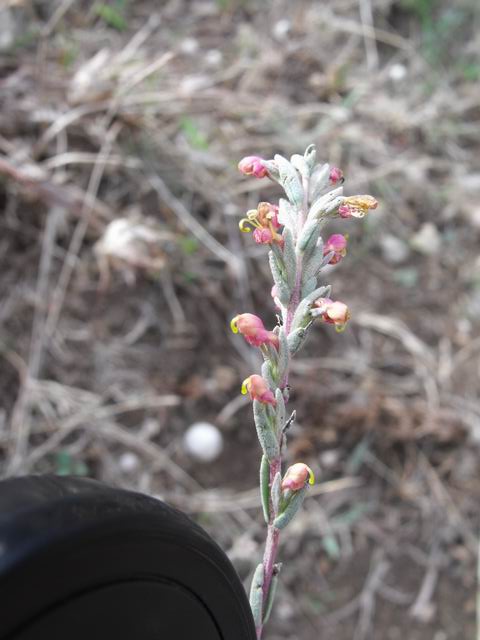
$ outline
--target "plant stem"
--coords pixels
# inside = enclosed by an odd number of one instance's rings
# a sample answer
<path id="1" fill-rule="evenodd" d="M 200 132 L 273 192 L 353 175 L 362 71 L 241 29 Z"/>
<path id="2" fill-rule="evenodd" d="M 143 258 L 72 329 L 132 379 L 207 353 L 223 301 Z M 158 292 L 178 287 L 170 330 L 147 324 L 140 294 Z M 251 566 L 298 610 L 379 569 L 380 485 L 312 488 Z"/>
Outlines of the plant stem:
<path id="1" fill-rule="evenodd" d="M 280 530 L 275 528 L 273 524 L 275 517 L 274 510 L 271 497 L 270 498 L 270 516 L 264 553 L 263 560 L 264 579 L 263 584 L 263 604 L 262 609 L 265 611 L 279 546 L 280 538 Z M 289 335 L 294 315 L 300 302 L 301 294 L 302 270 L 302 263 L 303 259 L 301 254 L 298 254 L 296 264 L 296 276 L 295 283 L 287 309 L 285 319 L 285 329 L 287 336 Z M 309 180 L 303 179 L 304 199 L 302 208 L 299 213 L 299 234 L 304 224 L 308 210 L 308 202 Z M 277 473 L 281 471 L 282 462 L 280 449 L 280 455 L 270 462 L 270 491 Z M 289 366 L 281 383 L 281 387 L 285 388 L 288 383 L 289 371 Z M 261 639 L 263 628 L 263 622 L 257 626 L 257 640 Z"/>

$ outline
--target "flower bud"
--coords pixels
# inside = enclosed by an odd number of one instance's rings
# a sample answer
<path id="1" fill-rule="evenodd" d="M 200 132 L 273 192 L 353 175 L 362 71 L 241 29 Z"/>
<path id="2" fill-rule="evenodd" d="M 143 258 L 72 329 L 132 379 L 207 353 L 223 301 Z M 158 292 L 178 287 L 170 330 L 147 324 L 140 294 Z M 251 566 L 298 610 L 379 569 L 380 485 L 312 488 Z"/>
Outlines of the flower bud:
<path id="1" fill-rule="evenodd" d="M 297 491 L 305 487 L 307 483 L 312 486 L 316 480 L 311 469 L 304 463 L 297 463 L 289 467 L 282 481 L 281 487 L 284 491 L 286 490 Z"/>
<path id="2" fill-rule="evenodd" d="M 263 404 L 269 404 L 275 407 L 276 403 L 275 398 L 273 393 L 268 386 L 267 382 L 258 374 L 253 374 L 243 381 L 241 391 L 243 395 L 249 394 L 251 400 L 257 400 Z"/>
<path id="3" fill-rule="evenodd" d="M 258 178 L 262 178 L 268 175 L 268 171 L 264 163 L 265 163 L 264 159 L 258 156 L 247 156 L 242 159 L 238 164 L 238 168 L 240 172 L 246 175 L 251 175 Z"/>
<path id="4" fill-rule="evenodd" d="M 343 173 L 340 169 L 336 167 L 332 167 L 330 170 L 329 177 L 330 182 L 334 185 L 338 183 L 338 182 L 342 183 L 344 180 Z"/>
<path id="5" fill-rule="evenodd" d="M 323 254 L 324 256 L 334 251 L 334 254 L 330 260 L 328 264 L 337 264 L 346 254 L 347 240 L 347 236 L 340 234 L 334 234 L 329 237 L 324 246 Z"/>
<path id="6" fill-rule="evenodd" d="M 320 317 L 324 322 L 335 325 L 336 330 L 339 332 L 343 331 L 350 317 L 350 314 L 347 305 L 339 301 L 335 301 L 335 302 L 328 298 L 318 298 L 315 302 L 311 313 L 313 317 Z"/>
<path id="7" fill-rule="evenodd" d="M 265 328 L 261 319 L 253 314 L 247 313 L 236 315 L 232 320 L 230 324 L 233 333 L 241 333 L 249 344 L 253 346 L 260 346 L 264 344 L 270 344 L 278 349 L 279 342 L 278 337 L 273 331 L 267 331 Z"/>

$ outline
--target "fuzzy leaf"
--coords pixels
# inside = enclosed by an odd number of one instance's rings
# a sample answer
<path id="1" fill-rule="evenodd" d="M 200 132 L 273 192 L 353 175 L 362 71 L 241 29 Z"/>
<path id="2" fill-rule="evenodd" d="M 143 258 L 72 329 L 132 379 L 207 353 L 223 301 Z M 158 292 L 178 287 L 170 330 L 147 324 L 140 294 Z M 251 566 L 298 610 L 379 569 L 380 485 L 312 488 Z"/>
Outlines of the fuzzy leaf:
<path id="1" fill-rule="evenodd" d="M 274 373 L 272 370 L 272 365 L 270 361 L 263 361 L 261 368 L 261 373 L 262 377 L 266 380 L 270 388 L 274 389 L 277 385 L 277 381 L 275 380 Z"/>
<path id="2" fill-rule="evenodd" d="M 292 290 L 295 284 L 296 274 L 296 260 L 295 245 L 292 233 L 287 227 L 285 227 L 282 234 L 284 241 L 283 258 L 285 266 L 285 273 L 288 285 Z"/>
<path id="3" fill-rule="evenodd" d="M 276 164 L 279 170 L 280 181 L 290 202 L 296 206 L 300 206 L 303 202 L 303 189 L 297 170 L 282 156 L 277 154 L 274 158 Z"/>
<path id="4" fill-rule="evenodd" d="M 255 625 L 257 628 L 262 625 L 263 610 L 262 612 L 263 604 L 263 591 L 264 573 L 263 564 L 259 564 L 256 569 L 252 580 L 250 592 L 250 604 Z"/>
<path id="5" fill-rule="evenodd" d="M 294 315 L 291 328 L 292 331 L 301 327 L 304 322 L 309 319 L 309 311 L 312 304 L 320 297 L 327 297 L 332 287 L 328 286 L 322 286 L 313 291 L 312 293 L 305 297 L 299 305 Z"/>
<path id="6" fill-rule="evenodd" d="M 283 266 L 279 262 L 273 251 L 269 251 L 269 262 L 270 268 L 274 282 L 278 290 L 278 296 L 282 304 L 287 305 L 291 296 L 291 290 L 286 280 L 285 272 Z"/>
<path id="7" fill-rule="evenodd" d="M 279 454 L 279 444 L 276 433 L 275 433 L 268 415 L 266 405 L 256 400 L 253 400 L 253 411 L 255 424 L 258 438 L 264 454 L 270 462 L 276 458 Z"/>
<path id="8" fill-rule="evenodd" d="M 276 403 L 276 414 L 275 418 L 276 422 L 277 436 L 279 436 L 282 431 L 285 424 L 286 416 L 285 402 L 282 391 L 280 389 L 276 389 L 275 395 Z M 287 350 L 288 348 L 288 342 L 287 344 Z"/>
<path id="9" fill-rule="evenodd" d="M 315 246 L 319 237 L 320 231 L 320 227 L 317 220 L 311 220 L 306 223 L 301 232 L 299 238 L 297 242 L 298 252 L 304 253 L 309 250 Z"/>
<path id="10" fill-rule="evenodd" d="M 318 277 L 314 276 L 310 278 L 309 278 L 302 287 L 301 294 L 302 299 L 306 297 L 314 291 L 317 287 L 317 278 Z"/>
<path id="11" fill-rule="evenodd" d="M 291 356 L 297 353 L 302 346 L 307 336 L 307 331 L 304 327 L 293 331 L 289 334 L 288 339 L 289 348 Z"/>
<path id="12" fill-rule="evenodd" d="M 279 223 L 287 227 L 294 233 L 296 233 L 297 221 L 297 213 L 294 207 L 285 199 L 281 198 L 279 201 L 279 208 L 278 217 Z"/>
<path id="13" fill-rule="evenodd" d="M 270 520 L 269 506 L 270 498 L 270 491 L 269 487 L 270 477 L 270 466 L 268 460 L 264 454 L 262 457 L 260 469 L 260 487 L 261 499 L 264 517 L 266 523 L 268 524 Z"/>
<path id="14" fill-rule="evenodd" d="M 281 475 L 278 471 L 272 483 L 271 492 L 271 496 L 274 515 L 278 514 L 281 498 L 281 483 L 282 479 Z"/>
<path id="15" fill-rule="evenodd" d="M 325 256 L 323 254 L 323 243 L 317 243 L 317 246 L 314 252 L 311 252 L 308 256 L 304 257 L 302 277 L 302 282 L 304 283 L 311 278 L 318 275 L 319 271 L 330 261 L 335 252 L 331 252 Z"/>
<path id="16" fill-rule="evenodd" d="M 321 217 L 330 214 L 341 205 L 343 201 L 343 187 L 339 187 L 323 195 L 313 202 L 308 214 L 308 220 L 316 220 Z"/>
<path id="17" fill-rule="evenodd" d="M 307 487 L 303 487 L 303 488 L 292 493 L 292 494 L 280 515 L 276 517 L 273 524 L 278 529 L 283 529 L 290 523 L 302 505 L 306 495 Z"/>
<path id="18" fill-rule="evenodd" d="M 269 592 L 265 609 L 265 613 L 263 619 L 263 626 L 267 623 L 271 614 L 278 586 L 280 569 L 281 565 L 275 565 L 276 570 L 273 575 L 270 585 Z"/>
<path id="19" fill-rule="evenodd" d="M 302 177 L 308 178 L 310 174 L 310 170 L 305 160 L 304 156 L 297 154 L 293 154 L 290 159 L 291 164 L 298 170 Z"/>
<path id="20" fill-rule="evenodd" d="M 316 148 L 314 144 L 310 144 L 307 148 L 304 154 L 304 158 L 310 173 L 311 173 L 314 168 L 316 159 Z"/>
<path id="21" fill-rule="evenodd" d="M 280 383 L 287 370 L 289 363 L 289 355 L 287 338 L 285 330 L 282 326 L 278 333 L 279 340 L 278 361 L 277 367 L 278 369 L 278 379 Z"/>
<path id="22" fill-rule="evenodd" d="M 330 174 L 330 165 L 328 163 L 321 165 L 317 165 L 314 169 L 311 175 L 310 182 L 310 187 L 309 192 L 310 201 L 314 201 L 327 189 L 330 184 L 329 176 Z"/>

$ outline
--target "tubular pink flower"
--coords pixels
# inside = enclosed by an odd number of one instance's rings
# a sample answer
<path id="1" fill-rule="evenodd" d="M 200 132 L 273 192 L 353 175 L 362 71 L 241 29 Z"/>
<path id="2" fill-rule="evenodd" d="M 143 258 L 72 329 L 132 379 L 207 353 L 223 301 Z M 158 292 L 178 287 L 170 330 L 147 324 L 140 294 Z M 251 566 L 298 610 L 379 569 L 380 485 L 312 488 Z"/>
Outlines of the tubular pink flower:
<path id="1" fill-rule="evenodd" d="M 329 237 L 324 246 L 323 252 L 324 256 L 332 252 L 333 250 L 334 254 L 330 260 L 328 264 L 336 264 L 346 255 L 347 239 L 349 237 L 341 234 L 334 234 Z"/>
<path id="2" fill-rule="evenodd" d="M 278 220 L 278 207 L 268 202 L 260 202 L 256 210 L 251 210 L 247 212 L 247 217 L 242 219 L 239 224 L 240 231 L 249 232 L 253 230 L 253 237 L 256 242 L 262 244 L 267 244 L 276 243 L 283 247 L 283 237 L 277 232 L 280 228 L 280 224 Z"/>
<path id="3" fill-rule="evenodd" d="M 277 335 L 272 331 L 266 330 L 261 319 L 254 314 L 244 313 L 236 316 L 232 319 L 230 324 L 231 328 L 234 333 L 241 333 L 249 344 L 253 346 L 261 346 L 264 344 L 270 344 L 278 350 L 279 344 L 279 340 Z"/>
<path id="4" fill-rule="evenodd" d="M 335 325 L 336 330 L 340 332 L 344 330 L 347 323 L 350 317 L 350 313 L 346 304 L 337 300 L 335 302 L 328 298 L 319 298 L 314 304 L 314 308 L 311 315 L 318 316 L 326 323 Z"/>
<path id="5" fill-rule="evenodd" d="M 310 467 L 303 463 L 297 463 L 289 467 L 282 481 L 281 486 L 282 490 L 288 490 L 297 491 L 305 487 L 307 483 L 312 486 L 316 480 Z"/>
<path id="6" fill-rule="evenodd" d="M 353 196 L 345 197 L 343 203 L 338 210 L 340 217 L 345 218 L 355 217 L 358 218 L 362 218 L 367 214 L 369 210 L 374 209 L 379 205 L 376 199 L 369 195 L 359 195 L 357 196 Z"/>
<path id="7" fill-rule="evenodd" d="M 264 159 L 258 156 L 247 156 L 242 159 L 238 164 L 238 168 L 240 172 L 246 175 L 251 175 L 258 178 L 262 178 L 268 175 L 267 169 L 264 163 Z"/>
<path id="8" fill-rule="evenodd" d="M 343 173 L 340 169 L 336 167 L 332 167 L 330 171 L 329 177 L 330 181 L 334 186 L 339 181 L 343 182 Z"/>
<path id="9" fill-rule="evenodd" d="M 275 407 L 276 403 L 275 398 L 273 393 L 268 386 L 267 382 L 258 374 L 253 374 L 244 380 L 242 384 L 241 391 L 243 395 L 249 394 L 251 400 L 257 400 L 264 404 L 269 404 Z"/>

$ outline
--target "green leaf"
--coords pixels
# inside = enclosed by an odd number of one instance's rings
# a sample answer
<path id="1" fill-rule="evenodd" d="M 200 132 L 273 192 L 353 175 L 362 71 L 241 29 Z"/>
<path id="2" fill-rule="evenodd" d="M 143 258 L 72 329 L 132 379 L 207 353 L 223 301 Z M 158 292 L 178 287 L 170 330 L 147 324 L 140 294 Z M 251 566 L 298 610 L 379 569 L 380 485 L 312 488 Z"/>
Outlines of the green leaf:
<path id="1" fill-rule="evenodd" d="M 269 509 L 270 493 L 269 485 L 270 479 L 270 466 L 268 460 L 264 454 L 262 457 L 260 469 L 260 481 L 261 499 L 264 517 L 266 523 L 268 524 L 270 519 Z"/>
<path id="2" fill-rule="evenodd" d="M 192 147 L 199 150 L 204 150 L 208 149 L 209 145 L 207 137 L 202 133 L 197 125 L 191 118 L 187 117 L 183 117 L 180 122 L 181 128 L 187 140 Z"/>
<path id="3" fill-rule="evenodd" d="M 105 3 L 99 3 L 94 6 L 94 13 L 98 16 L 109 26 L 119 31 L 126 31 L 128 24 L 124 15 L 123 14 L 123 3 L 116 3 L 116 6 L 109 5 Z"/>

